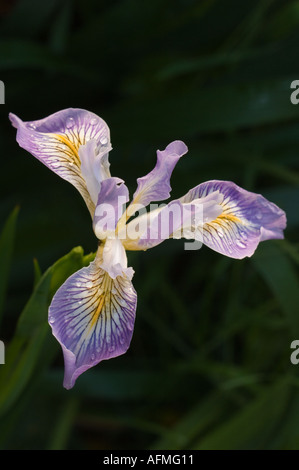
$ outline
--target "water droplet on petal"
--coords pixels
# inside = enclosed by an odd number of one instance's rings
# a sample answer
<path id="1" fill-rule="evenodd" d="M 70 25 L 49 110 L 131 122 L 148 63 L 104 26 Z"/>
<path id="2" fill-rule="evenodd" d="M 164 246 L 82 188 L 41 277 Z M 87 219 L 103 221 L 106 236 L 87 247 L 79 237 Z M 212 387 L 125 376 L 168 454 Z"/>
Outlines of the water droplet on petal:
<path id="1" fill-rule="evenodd" d="M 82 283 L 80 282 L 76 282 L 76 287 L 82 287 Z"/>
<path id="2" fill-rule="evenodd" d="M 246 232 L 242 231 L 241 230 L 240 234 L 244 241 L 247 241 L 248 238 Z"/>
<path id="3" fill-rule="evenodd" d="M 93 126 L 97 123 L 98 119 L 97 118 L 93 118 L 90 120 L 90 124 Z"/>
<path id="4" fill-rule="evenodd" d="M 92 362 L 95 358 L 95 354 L 92 354 L 91 357 Z"/>
<path id="5" fill-rule="evenodd" d="M 224 237 L 224 233 L 222 229 L 218 229 L 218 234 L 220 238 L 223 238 Z"/>
<path id="6" fill-rule="evenodd" d="M 36 129 L 36 127 L 33 123 L 29 123 L 28 126 L 28 127 L 32 129 Z"/>
<path id="7" fill-rule="evenodd" d="M 106 136 L 102 136 L 100 139 L 100 143 L 103 145 L 106 145 L 108 142 L 108 140 Z"/>
<path id="8" fill-rule="evenodd" d="M 241 248 L 245 248 L 246 247 L 245 243 L 238 239 L 236 241 L 236 245 Z"/>
<path id="9" fill-rule="evenodd" d="M 85 287 L 89 289 L 93 287 L 93 283 L 90 281 L 88 281 L 85 285 Z"/>
<path id="10" fill-rule="evenodd" d="M 262 215 L 261 211 L 257 211 L 255 215 L 257 217 L 255 218 L 259 220 L 262 219 Z"/>
<path id="11" fill-rule="evenodd" d="M 60 165 L 61 167 L 60 162 L 54 162 L 51 164 L 52 168 L 56 169 L 60 167 Z"/>
<path id="12" fill-rule="evenodd" d="M 127 323 L 127 327 L 131 332 L 133 329 L 133 324 L 132 323 L 128 321 Z"/>
<path id="13" fill-rule="evenodd" d="M 68 129 L 73 127 L 75 123 L 74 118 L 70 117 L 68 117 L 66 121 L 66 128 Z"/>
<path id="14" fill-rule="evenodd" d="M 53 317 L 49 317 L 49 323 L 52 324 L 55 322 L 55 318 Z"/>

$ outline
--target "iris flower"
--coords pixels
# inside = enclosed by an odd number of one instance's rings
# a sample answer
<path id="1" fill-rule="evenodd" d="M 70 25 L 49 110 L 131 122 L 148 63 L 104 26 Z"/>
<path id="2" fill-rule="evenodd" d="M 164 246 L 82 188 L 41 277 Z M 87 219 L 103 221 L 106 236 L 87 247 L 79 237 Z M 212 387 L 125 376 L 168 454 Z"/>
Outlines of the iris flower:
<path id="1" fill-rule="evenodd" d="M 83 268 L 69 277 L 54 295 L 49 310 L 49 321 L 53 334 L 61 345 L 65 364 L 64 387 L 68 389 L 73 387 L 78 376 L 101 361 L 124 354 L 129 347 L 133 333 L 137 300 L 137 295 L 132 283 L 133 269 L 128 266 L 126 250 L 147 250 L 170 238 L 184 238 L 197 241 L 228 257 L 240 259 L 253 254 L 260 241 L 283 238 L 283 231 L 286 226 L 285 212 L 262 196 L 241 188 L 232 182 L 213 180 L 199 184 L 182 197 L 149 211 L 143 210 L 151 203 L 168 199 L 170 195 L 170 177 L 175 166 L 188 149 L 182 141 L 173 141 L 163 151 L 157 150 L 157 161 L 153 170 L 137 180 L 137 188 L 129 205 L 129 192 L 123 180 L 111 176 L 108 154 L 112 150 L 108 125 L 98 116 L 88 111 L 70 108 L 58 112 L 40 120 L 24 122 L 15 115 L 10 113 L 11 122 L 17 129 L 17 143 L 29 152 L 55 173 L 75 186 L 82 196 L 90 213 L 94 232 L 99 241 L 96 256 L 89 266 Z"/>

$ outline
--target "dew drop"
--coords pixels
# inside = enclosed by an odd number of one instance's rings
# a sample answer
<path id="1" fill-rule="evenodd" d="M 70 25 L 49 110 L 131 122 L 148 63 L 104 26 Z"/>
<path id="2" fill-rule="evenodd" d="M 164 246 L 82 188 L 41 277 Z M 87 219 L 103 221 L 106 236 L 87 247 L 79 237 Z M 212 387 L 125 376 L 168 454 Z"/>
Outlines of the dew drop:
<path id="1" fill-rule="evenodd" d="M 246 247 L 245 243 L 238 239 L 237 238 L 236 245 L 241 248 L 246 248 Z"/>
<path id="2" fill-rule="evenodd" d="M 71 128 L 73 127 L 75 123 L 74 118 L 70 117 L 68 117 L 66 121 L 66 128 L 70 129 Z"/>
<path id="3" fill-rule="evenodd" d="M 132 323 L 128 321 L 127 323 L 127 327 L 131 332 L 133 329 L 133 324 Z"/>
<path id="4" fill-rule="evenodd" d="M 97 118 L 93 118 L 90 120 L 90 123 L 93 127 L 97 122 Z"/>
<path id="5" fill-rule="evenodd" d="M 241 230 L 240 234 L 244 241 L 247 241 L 248 238 L 246 232 L 242 231 Z"/>
<path id="6" fill-rule="evenodd" d="M 60 167 L 60 163 L 58 162 L 53 162 L 51 166 L 52 166 L 52 168 L 56 169 Z"/>
<path id="7" fill-rule="evenodd" d="M 261 218 L 262 220 L 262 213 L 259 211 L 257 211 L 255 215 L 256 215 L 256 219 L 260 220 Z"/>
<path id="8" fill-rule="evenodd" d="M 85 285 L 85 287 L 89 289 L 93 287 L 93 283 L 90 281 L 88 281 Z"/>
<path id="9" fill-rule="evenodd" d="M 51 317 L 49 317 L 49 323 L 52 324 L 55 322 L 55 318 Z"/>
<path id="10" fill-rule="evenodd" d="M 95 358 L 95 354 L 92 354 L 91 357 L 92 362 Z"/>
<path id="11" fill-rule="evenodd" d="M 220 238 L 223 238 L 224 236 L 223 230 L 222 229 L 218 229 L 218 234 Z"/>
<path id="12" fill-rule="evenodd" d="M 36 127 L 33 123 L 29 123 L 28 126 L 30 128 L 34 130 L 35 128 L 36 130 Z"/>
<path id="13" fill-rule="evenodd" d="M 102 136 L 100 139 L 100 143 L 103 145 L 106 145 L 108 142 L 108 140 L 106 136 Z"/>
<path id="14" fill-rule="evenodd" d="M 80 282 L 76 282 L 76 287 L 82 287 L 82 283 Z"/>

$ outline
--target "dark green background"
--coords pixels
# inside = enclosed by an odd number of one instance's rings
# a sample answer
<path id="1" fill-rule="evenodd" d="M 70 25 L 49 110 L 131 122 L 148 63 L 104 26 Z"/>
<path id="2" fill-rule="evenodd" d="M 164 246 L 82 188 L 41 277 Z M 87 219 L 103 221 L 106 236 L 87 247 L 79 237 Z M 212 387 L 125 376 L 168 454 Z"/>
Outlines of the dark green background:
<path id="1" fill-rule="evenodd" d="M 110 155 L 111 173 L 125 180 L 132 195 L 136 187 L 136 178 L 145 175 L 155 165 L 155 151 L 180 138 L 189 146 L 189 152 L 178 164 L 171 179 L 173 197 L 180 197 L 197 184 L 210 179 L 231 180 L 249 190 L 261 193 L 287 211 L 288 224 L 284 241 L 263 242 L 252 258 L 240 261 L 226 258 L 204 247 L 196 252 L 183 251 L 183 240 L 171 240 L 145 253 L 129 253 L 129 263 L 135 268 L 134 285 L 138 294 L 136 325 L 130 349 L 126 355 L 100 364 L 79 378 L 72 391 L 62 389 L 63 367 L 62 355 L 46 324 L 47 305 L 28 308 L 21 326 L 24 344 L 34 349 L 22 363 L 22 347 L 13 362 L 7 355 L 7 364 L 0 366 L 0 446 L 6 449 L 264 449 L 299 449 L 299 367 L 290 362 L 290 343 L 299 337 L 298 227 L 299 223 L 299 107 L 290 103 L 291 82 L 299 78 L 299 1 L 179 0 L 112 0 L 108 2 L 94 0 L 0 1 L 0 78 L 5 84 L 5 105 L 0 105 L 1 177 L 0 213 L 2 225 L 17 204 L 19 209 L 0 334 L 0 338 L 17 349 L 16 323 L 31 294 L 34 282 L 33 258 L 37 260 L 42 272 L 77 245 L 87 254 L 97 249 L 89 214 L 79 193 L 18 146 L 7 114 L 12 111 L 24 120 L 39 119 L 67 107 L 81 107 L 99 114 L 110 126 L 113 149 Z M 8 228 L 8 235 L 0 244 L 0 253 L 4 256 L 12 236 Z M 6 285 L 8 260 L 0 269 L 2 286 Z M 44 338 L 36 325 L 44 323 Z M 42 346 L 36 352 L 37 340 Z"/>

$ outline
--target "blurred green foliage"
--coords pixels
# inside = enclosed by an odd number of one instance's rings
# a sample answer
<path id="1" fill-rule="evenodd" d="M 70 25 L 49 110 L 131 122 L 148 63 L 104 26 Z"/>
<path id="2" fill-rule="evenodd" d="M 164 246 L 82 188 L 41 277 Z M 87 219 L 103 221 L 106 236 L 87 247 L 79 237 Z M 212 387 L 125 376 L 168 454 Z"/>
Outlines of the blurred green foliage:
<path id="1" fill-rule="evenodd" d="M 299 1 L 264 0 L 245 2 L 234 0 L 111 0 L 107 2 L 95 0 L 23 0 L 0 2 L 0 78 L 5 84 L 5 105 L 0 105 L 1 177 L 0 297 L 1 321 L 0 337 L 6 344 L 6 364 L 0 366 L 0 447 L 7 449 L 299 449 L 299 367 L 290 363 L 290 343 L 299 337 L 298 229 L 299 225 L 299 107 L 290 103 L 290 83 L 299 78 Z M 18 147 L 7 115 L 10 110 L 25 120 L 39 119 L 66 107 L 80 107 L 93 111 L 106 120 L 111 130 L 113 149 L 110 155 L 112 173 L 124 179 L 133 194 L 137 178 L 154 168 L 156 148 L 163 149 L 171 140 L 183 139 L 190 151 L 178 164 L 172 177 L 173 197 L 181 196 L 198 183 L 211 179 L 227 179 L 267 197 L 285 210 L 289 221 L 285 240 L 262 243 L 252 259 L 232 260 L 204 248 L 197 252 L 183 251 L 183 241 L 173 240 L 145 253 L 129 253 L 129 262 L 135 269 L 134 285 L 138 294 L 137 321 L 130 350 L 124 356 L 104 362 L 81 376 L 71 392 L 62 388 L 63 367 L 62 354 L 47 325 L 47 309 L 53 293 L 69 274 L 85 264 L 97 246 L 87 209 L 76 190 Z"/>

